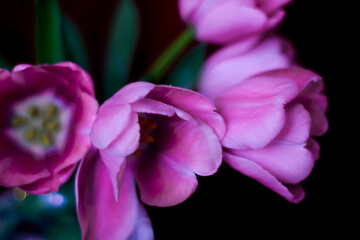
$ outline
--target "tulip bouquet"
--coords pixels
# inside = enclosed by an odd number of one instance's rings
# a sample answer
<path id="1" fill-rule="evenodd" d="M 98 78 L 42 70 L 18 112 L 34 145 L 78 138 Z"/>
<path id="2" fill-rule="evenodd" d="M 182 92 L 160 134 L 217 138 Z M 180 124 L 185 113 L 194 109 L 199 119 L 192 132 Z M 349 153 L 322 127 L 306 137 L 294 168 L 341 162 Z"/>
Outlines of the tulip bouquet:
<path id="1" fill-rule="evenodd" d="M 0 107 L 4 116 L 0 119 L 0 185 L 21 196 L 55 194 L 64 183 L 74 185 L 77 215 L 83 240 L 99 239 L 106 240 L 133 239 L 146 240 L 155 238 L 145 206 L 170 207 L 186 201 L 198 187 L 197 177 L 215 175 L 221 164 L 227 164 L 236 171 L 255 180 L 292 203 L 299 203 L 306 195 L 300 183 L 309 176 L 319 155 L 319 145 L 315 139 L 327 131 L 328 125 L 326 117 L 327 99 L 323 92 L 324 86 L 322 77 L 297 63 L 294 45 L 274 31 L 285 16 L 285 8 L 292 0 L 178 0 L 179 16 L 188 27 L 159 57 L 141 79 L 127 79 L 138 36 L 138 14 L 134 0 L 123 0 L 119 2 L 104 69 L 103 92 L 95 88 L 79 33 L 69 19 L 63 18 L 57 0 L 36 0 L 36 65 L 20 64 L 10 68 L 3 61 L 0 71 Z M 210 45 L 215 47 L 213 51 L 206 51 Z M 188 51 L 190 45 L 196 43 L 194 47 Z"/>

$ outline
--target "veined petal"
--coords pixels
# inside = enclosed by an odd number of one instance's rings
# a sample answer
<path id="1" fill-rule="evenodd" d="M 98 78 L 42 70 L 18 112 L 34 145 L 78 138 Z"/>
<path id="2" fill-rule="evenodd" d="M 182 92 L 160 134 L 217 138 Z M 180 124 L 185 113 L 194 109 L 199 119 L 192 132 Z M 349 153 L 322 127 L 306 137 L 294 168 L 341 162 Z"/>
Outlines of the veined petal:
<path id="1" fill-rule="evenodd" d="M 139 216 L 139 204 L 136 193 L 135 183 L 130 170 L 124 171 L 124 182 L 117 202 L 114 197 L 112 184 L 107 169 L 101 160 L 98 152 L 91 152 L 82 162 L 79 168 L 76 179 L 76 198 L 78 217 L 82 233 L 82 239 L 87 240 L 95 240 L 99 239 L 106 240 L 115 240 L 113 239 L 123 240 L 127 239 L 135 229 L 136 223 Z"/>
<path id="2" fill-rule="evenodd" d="M 300 185 L 285 185 L 282 183 L 260 165 L 248 159 L 233 155 L 234 154 L 224 153 L 224 161 L 230 165 L 233 168 L 243 174 L 257 181 L 266 187 L 277 193 L 289 201 L 295 203 L 299 203 L 305 197 L 305 193 L 303 189 Z"/>

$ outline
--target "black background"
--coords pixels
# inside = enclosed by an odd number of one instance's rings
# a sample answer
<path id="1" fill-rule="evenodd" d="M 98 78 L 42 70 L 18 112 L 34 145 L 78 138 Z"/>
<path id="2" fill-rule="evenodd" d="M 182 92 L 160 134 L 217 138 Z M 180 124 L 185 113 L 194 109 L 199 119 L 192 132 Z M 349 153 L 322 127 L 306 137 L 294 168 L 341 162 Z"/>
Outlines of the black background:
<path id="1" fill-rule="evenodd" d="M 328 116 L 330 124 L 329 132 L 318 140 L 321 147 L 321 156 L 309 178 L 302 182 L 307 194 L 303 202 L 296 204 L 289 203 L 281 197 L 254 181 L 242 175 L 223 164 L 215 175 L 204 178 L 199 176 L 199 186 L 196 192 L 186 201 L 178 206 L 167 208 L 146 207 L 152 220 L 156 239 L 247 239 L 262 236 L 284 238 L 293 238 L 299 235 L 310 236 L 328 236 L 336 234 L 358 236 L 355 230 L 358 223 L 357 193 L 359 189 L 358 184 L 359 171 L 357 167 L 359 143 L 359 98 L 358 76 L 359 62 L 358 42 L 355 38 L 355 33 L 358 29 L 359 22 L 356 18 L 354 6 L 349 6 L 350 1 L 336 2 L 321 0 L 297 0 L 287 7 L 287 15 L 279 31 L 293 42 L 298 52 L 297 60 L 304 66 L 320 74 L 324 79 L 329 102 Z M 179 20 L 175 0 L 139 0 L 138 4 L 142 18 L 142 33 L 132 73 L 134 80 L 142 74 L 154 59 L 181 31 L 186 26 Z M 108 30 L 116 1 L 78 0 L 60 0 L 61 7 L 75 22 L 79 27 L 86 40 L 86 46 L 89 51 L 93 77 L 96 84 L 97 96 L 101 100 L 102 63 Z M 0 54 L 8 58 L 13 65 L 22 62 L 34 63 L 34 18 L 33 1 L 23 0 L 13 0 L 0 3 Z"/>

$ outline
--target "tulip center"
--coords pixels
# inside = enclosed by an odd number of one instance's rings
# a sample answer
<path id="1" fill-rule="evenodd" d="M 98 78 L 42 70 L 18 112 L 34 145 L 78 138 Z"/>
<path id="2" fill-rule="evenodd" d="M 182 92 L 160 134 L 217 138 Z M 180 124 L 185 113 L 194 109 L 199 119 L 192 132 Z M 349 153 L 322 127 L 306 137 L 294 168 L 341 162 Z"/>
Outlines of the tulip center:
<path id="1" fill-rule="evenodd" d="M 138 122 L 140 126 L 140 144 L 143 143 L 151 143 L 155 141 L 155 140 L 151 135 L 151 131 L 152 131 L 156 129 L 158 125 L 157 123 L 142 116 L 139 116 L 138 118 Z M 141 155 L 140 146 L 134 153 L 134 155 L 139 156 Z"/>
<path id="2" fill-rule="evenodd" d="M 9 126 L 7 133 L 9 137 L 21 147 L 37 157 L 42 157 L 49 153 L 62 150 L 65 144 L 65 140 L 68 132 L 72 113 L 72 108 L 66 104 L 63 100 L 57 97 L 53 91 L 47 91 L 27 98 L 15 103 L 12 107 L 12 111 Z"/>

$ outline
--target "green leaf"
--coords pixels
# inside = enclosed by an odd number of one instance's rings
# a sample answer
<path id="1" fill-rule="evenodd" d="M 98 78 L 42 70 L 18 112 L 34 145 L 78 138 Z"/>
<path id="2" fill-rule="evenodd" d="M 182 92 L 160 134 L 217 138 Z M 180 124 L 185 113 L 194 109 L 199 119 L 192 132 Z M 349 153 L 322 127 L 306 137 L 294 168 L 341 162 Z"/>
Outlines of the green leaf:
<path id="1" fill-rule="evenodd" d="M 191 89 L 195 89 L 197 83 L 198 77 L 206 57 L 206 44 L 201 44 L 194 48 L 186 55 L 183 58 L 175 68 L 170 74 L 165 83 L 175 86 Z"/>
<path id="2" fill-rule="evenodd" d="M 59 6 L 57 0 L 36 0 L 36 31 L 35 35 L 36 41 L 36 61 L 38 64 L 47 63 L 54 63 L 59 62 L 63 60 L 63 50 L 61 32 L 61 14 Z"/>
<path id="3" fill-rule="evenodd" d="M 62 32 L 64 47 L 64 51 L 66 56 L 65 59 L 76 63 L 82 67 L 84 69 L 88 71 L 89 69 L 88 55 L 87 54 L 83 37 L 82 38 L 81 34 L 78 29 L 69 17 L 65 16 L 63 16 L 62 21 Z"/>
<path id="4" fill-rule="evenodd" d="M 105 58 L 104 75 L 104 94 L 105 98 L 109 98 L 128 82 L 128 77 L 130 70 L 132 60 L 134 56 L 139 34 L 139 14 L 136 6 L 133 0 L 121 0 L 115 13 L 115 16 L 109 38 L 108 47 Z"/>
<path id="5" fill-rule="evenodd" d="M 12 69 L 11 68 L 11 65 L 7 62 L 5 58 L 3 58 L 0 54 L 0 68 L 4 68 L 8 70 Z"/>

